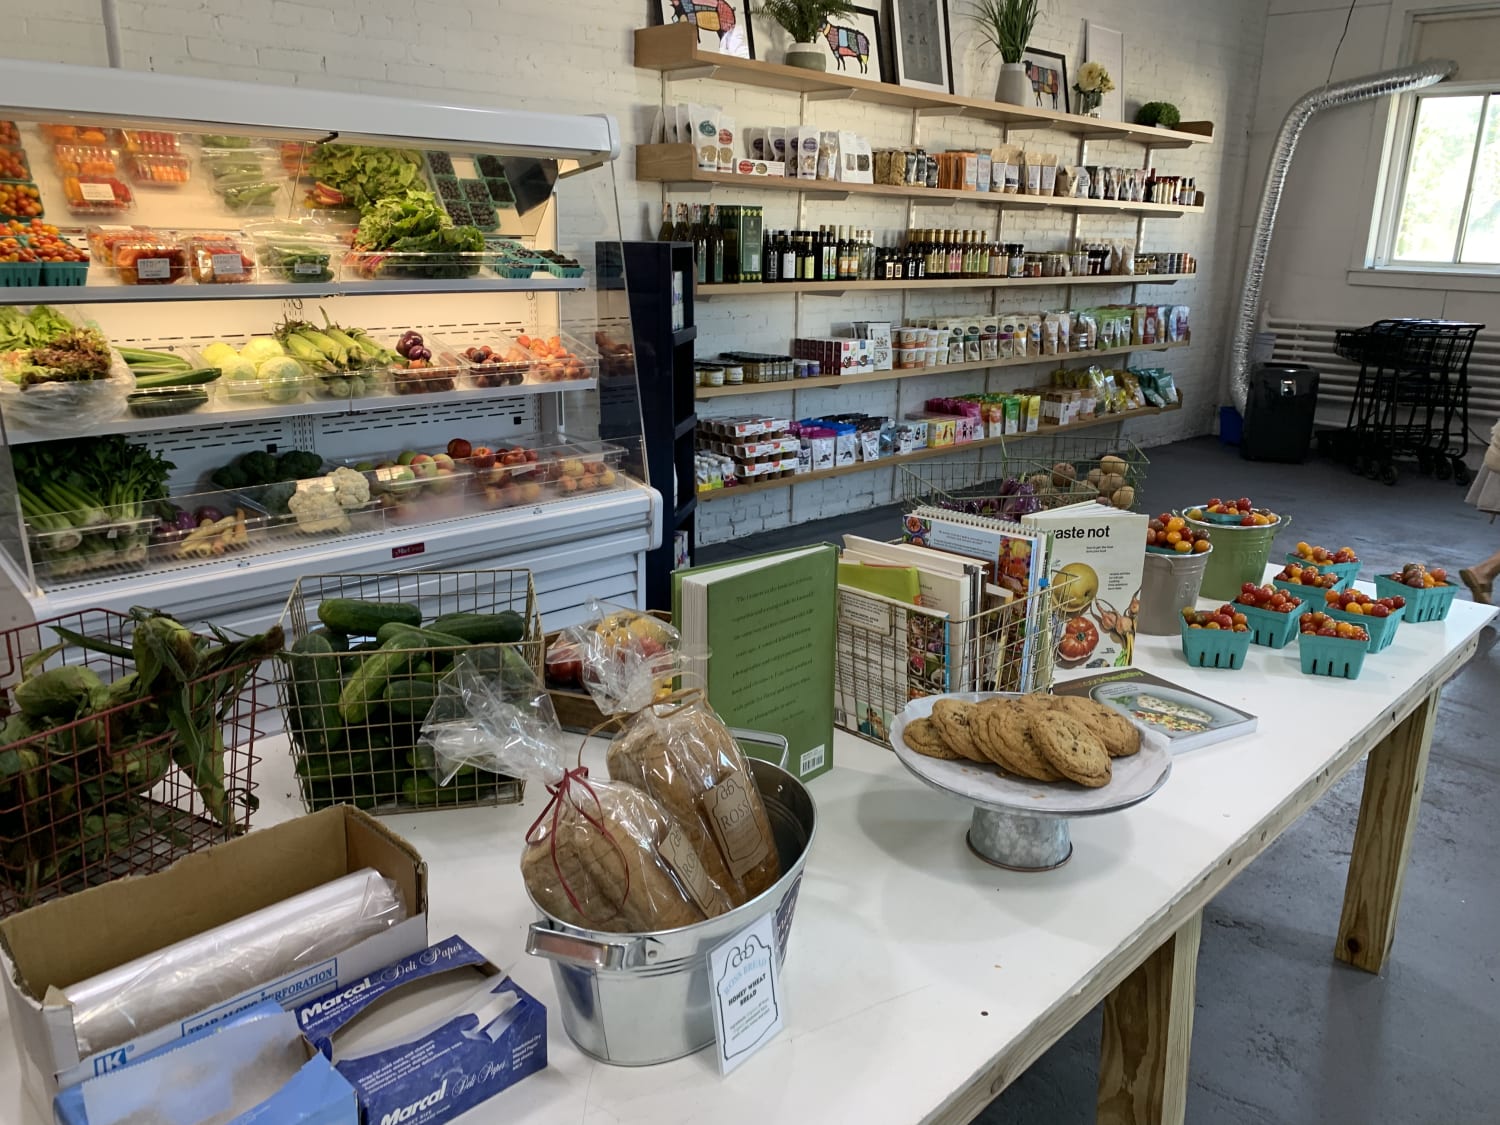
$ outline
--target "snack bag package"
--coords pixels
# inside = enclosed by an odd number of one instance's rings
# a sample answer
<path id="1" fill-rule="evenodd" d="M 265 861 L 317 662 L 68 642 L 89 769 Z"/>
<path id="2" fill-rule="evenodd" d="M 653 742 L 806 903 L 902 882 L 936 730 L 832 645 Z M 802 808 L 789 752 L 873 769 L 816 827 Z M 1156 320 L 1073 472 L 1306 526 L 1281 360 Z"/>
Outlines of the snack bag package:
<path id="1" fill-rule="evenodd" d="M 726 725 L 698 690 L 686 690 L 633 716 L 609 748 L 607 758 L 610 778 L 632 784 L 655 799 L 682 826 L 695 851 L 703 857 L 710 880 L 727 891 L 731 906 L 739 906 L 769 889 L 781 875 L 780 864 L 767 815 L 747 761 Z"/>
<path id="2" fill-rule="evenodd" d="M 604 716 L 633 714 L 670 692 L 681 667 L 680 636 L 671 625 L 647 613 L 590 599 L 587 603 L 589 618 L 584 624 L 564 630 L 548 654 L 548 662 L 578 662 L 581 682 Z"/>
<path id="3" fill-rule="evenodd" d="M 705 856 L 694 847 L 687 831 L 653 797 L 629 784 L 591 779 L 583 766 L 570 766 L 550 697 L 529 668 L 487 666 L 486 659 L 465 653 L 438 685 L 438 694 L 421 732 L 424 763 L 440 785 L 474 767 L 520 776 L 544 785 L 552 798 L 527 832 L 521 858 L 522 877 L 535 903 L 552 916 L 574 926 L 597 931 L 634 933 L 672 929 L 702 921 L 730 909 L 728 893 L 711 878 Z"/>

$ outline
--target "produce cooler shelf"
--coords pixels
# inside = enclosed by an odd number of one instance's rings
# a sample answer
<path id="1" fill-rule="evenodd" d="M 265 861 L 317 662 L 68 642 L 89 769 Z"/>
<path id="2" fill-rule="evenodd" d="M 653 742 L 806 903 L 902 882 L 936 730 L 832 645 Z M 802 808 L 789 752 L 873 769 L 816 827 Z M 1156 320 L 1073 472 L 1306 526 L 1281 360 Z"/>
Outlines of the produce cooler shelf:
<path id="1" fill-rule="evenodd" d="M 275 299 L 319 299 L 340 296 L 439 293 L 578 291 L 588 288 L 587 279 L 550 277 L 523 279 L 474 277 L 457 279 L 395 279 L 345 282 L 183 285 L 88 285 L 59 287 L 31 286 L 9 287 L 2 290 L 6 304 L 29 305 L 63 302 L 70 304 Z"/>

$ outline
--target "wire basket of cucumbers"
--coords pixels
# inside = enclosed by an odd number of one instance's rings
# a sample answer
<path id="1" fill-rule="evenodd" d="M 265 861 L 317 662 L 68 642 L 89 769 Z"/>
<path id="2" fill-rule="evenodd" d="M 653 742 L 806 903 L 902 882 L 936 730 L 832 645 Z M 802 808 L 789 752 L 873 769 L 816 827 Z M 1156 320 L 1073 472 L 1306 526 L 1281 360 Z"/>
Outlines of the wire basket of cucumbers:
<path id="1" fill-rule="evenodd" d="M 377 814 L 520 802 L 525 791 L 522 780 L 470 768 L 440 787 L 424 763 L 419 733 L 438 692 L 438 683 L 460 656 L 517 683 L 542 682 L 543 633 L 530 572 L 526 570 L 422 572 L 392 575 L 337 574 L 302 577 L 292 590 L 281 622 L 290 646 L 277 660 L 278 686 L 303 803 L 308 812 L 343 802 Z"/>

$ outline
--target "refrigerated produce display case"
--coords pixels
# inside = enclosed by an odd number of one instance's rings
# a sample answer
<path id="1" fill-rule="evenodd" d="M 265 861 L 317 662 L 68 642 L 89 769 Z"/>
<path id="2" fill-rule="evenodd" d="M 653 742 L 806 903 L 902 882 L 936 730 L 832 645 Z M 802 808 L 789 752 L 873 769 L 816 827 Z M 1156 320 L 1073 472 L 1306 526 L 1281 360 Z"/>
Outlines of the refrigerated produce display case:
<path id="1" fill-rule="evenodd" d="M 589 594 L 641 605 L 645 553 L 661 542 L 661 498 L 647 478 L 628 307 L 598 291 L 598 260 L 618 260 L 617 129 L 613 119 L 475 108 L 49 64 L 12 63 L 0 72 L 0 120 L 13 121 L 30 180 L 1 224 L 0 321 L 0 556 L 12 618 L 45 618 L 86 608 L 146 605 L 244 630 L 272 622 L 301 574 L 529 566 L 549 629 L 571 623 Z"/>

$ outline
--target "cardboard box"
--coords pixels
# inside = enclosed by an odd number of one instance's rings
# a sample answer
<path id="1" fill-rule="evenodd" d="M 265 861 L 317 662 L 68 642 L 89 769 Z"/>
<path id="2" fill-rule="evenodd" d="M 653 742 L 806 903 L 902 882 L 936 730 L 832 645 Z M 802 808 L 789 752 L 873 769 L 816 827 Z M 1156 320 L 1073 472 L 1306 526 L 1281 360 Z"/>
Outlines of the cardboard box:
<path id="1" fill-rule="evenodd" d="M 59 1088 L 116 1069 L 148 1050 L 225 1019 L 267 997 L 287 1007 L 427 946 L 427 868 L 416 849 L 370 816 L 349 806 L 336 806 L 188 855 L 163 872 L 109 883 L 46 903 L 0 921 L 0 964 L 24 1086 L 38 1107 L 47 1113 Z M 233 997 L 177 1023 L 144 1032 L 131 1041 L 86 1056 L 79 1050 L 71 1008 L 58 990 L 364 868 L 373 868 L 397 884 L 409 918 L 320 964 Z"/>
<path id="2" fill-rule="evenodd" d="M 144 1054 L 121 1069 L 92 1078 L 58 1093 L 54 1107 L 56 1125 L 119 1125 L 144 1120 L 179 1121 L 184 1104 L 239 1112 L 233 1121 L 271 1125 L 294 1120 L 305 1125 L 360 1125 L 360 1110 L 355 1089 L 299 1031 L 296 1017 L 267 999 L 227 1020 Z M 278 1082 L 282 1083 L 264 1098 L 256 1090 Z"/>
<path id="3" fill-rule="evenodd" d="M 298 1026 L 357 1090 L 366 1125 L 399 1122 L 441 1125 L 547 1066 L 546 1009 L 457 935 L 366 975 L 349 986 L 305 1004 L 297 1010 Z"/>

